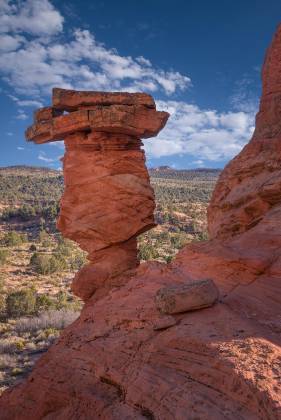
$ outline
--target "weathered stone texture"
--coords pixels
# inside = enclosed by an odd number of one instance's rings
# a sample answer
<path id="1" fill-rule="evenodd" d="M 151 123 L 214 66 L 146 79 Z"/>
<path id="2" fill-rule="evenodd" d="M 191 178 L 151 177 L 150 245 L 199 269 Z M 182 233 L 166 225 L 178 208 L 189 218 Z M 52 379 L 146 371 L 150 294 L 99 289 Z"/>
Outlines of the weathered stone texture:
<path id="1" fill-rule="evenodd" d="M 157 309 L 162 313 L 167 314 L 175 314 L 206 308 L 211 306 L 218 300 L 219 294 L 218 290 L 213 281 L 209 279 L 204 280 L 200 280 L 187 283 L 182 285 L 170 286 L 165 288 L 161 288 L 156 294 L 155 301 Z"/>
<path id="2" fill-rule="evenodd" d="M 65 188 L 61 203 L 61 210 L 57 226 L 64 236 L 75 241 L 87 252 L 90 263 L 75 276 L 72 287 L 75 294 L 86 300 L 99 288 L 107 289 L 122 283 L 117 277 L 126 271 L 136 268 L 138 264 L 137 255 L 136 237 L 155 225 L 153 212 L 155 207 L 154 194 L 149 181 L 141 139 L 154 136 L 163 128 L 169 115 L 165 112 L 156 111 L 154 100 L 150 95 L 142 94 L 73 91 L 55 88 L 53 92 L 53 106 L 40 109 L 34 115 L 34 125 L 27 129 L 26 134 L 27 140 L 42 143 L 64 139 L 66 150 L 63 160 Z"/>

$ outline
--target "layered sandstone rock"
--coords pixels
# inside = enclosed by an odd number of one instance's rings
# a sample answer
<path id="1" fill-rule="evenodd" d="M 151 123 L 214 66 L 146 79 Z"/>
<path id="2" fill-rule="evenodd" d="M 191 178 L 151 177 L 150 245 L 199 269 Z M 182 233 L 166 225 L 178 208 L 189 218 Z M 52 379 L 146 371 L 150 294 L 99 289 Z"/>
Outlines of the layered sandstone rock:
<path id="1" fill-rule="evenodd" d="M 256 225 L 261 222 L 270 209 L 277 206 L 281 201 L 281 185 L 280 181 L 281 171 L 281 75 L 281 32 L 279 28 L 273 39 L 272 43 L 267 52 L 262 71 L 263 86 L 259 112 L 256 117 L 256 127 L 251 142 L 226 166 L 218 181 L 208 211 L 208 227 L 211 238 L 217 238 L 226 239 L 251 229 Z"/>
<path id="2" fill-rule="evenodd" d="M 41 143 L 64 139 L 66 150 L 63 163 L 65 186 L 58 223 L 58 227 L 64 236 L 75 241 L 87 252 L 90 263 L 77 274 L 73 282 L 72 288 L 75 294 L 86 300 L 99 288 L 110 288 L 123 282 L 118 276 L 128 270 L 135 268 L 138 263 L 136 237 L 155 225 L 153 213 L 155 204 L 153 191 L 150 185 L 140 138 L 155 136 L 164 126 L 168 117 L 168 113 L 156 111 L 153 98 L 146 94 L 140 94 L 73 91 L 55 88 L 53 92 L 53 106 L 44 108 L 35 112 L 34 125 L 27 129 L 26 135 L 28 140 Z"/>
<path id="3" fill-rule="evenodd" d="M 87 301 L 79 319 L 64 331 L 61 337 L 40 360 L 26 381 L 5 392 L 0 401 L 1 418 L 5 420 L 46 419 L 148 419 L 183 420 L 190 419 L 211 420 L 279 420 L 281 416 L 281 354 L 280 345 L 281 321 L 280 317 L 281 291 L 281 201 L 279 190 L 281 183 L 280 162 L 281 138 L 268 115 L 278 115 L 278 105 L 270 99 L 278 97 L 281 84 L 281 26 L 268 52 L 263 70 L 264 89 L 254 137 L 246 147 L 224 170 L 214 193 L 209 210 L 210 241 L 186 246 L 171 264 L 149 263 L 141 265 L 130 279 L 124 275 L 124 285 L 110 290 L 107 295 L 98 298 L 96 294 Z M 214 307 L 169 316 L 160 314 L 155 305 L 155 297 L 162 288 L 181 287 L 211 277 L 220 289 L 220 300 Z M 271 111 L 265 105 L 264 99 L 272 105 Z M 274 121 L 279 125 L 278 116 Z"/>

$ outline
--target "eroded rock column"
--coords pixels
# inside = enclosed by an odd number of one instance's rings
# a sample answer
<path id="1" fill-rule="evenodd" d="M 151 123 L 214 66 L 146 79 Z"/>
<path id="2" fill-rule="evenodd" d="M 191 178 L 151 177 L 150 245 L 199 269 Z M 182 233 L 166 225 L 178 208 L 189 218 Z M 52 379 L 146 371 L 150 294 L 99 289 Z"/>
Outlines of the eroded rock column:
<path id="1" fill-rule="evenodd" d="M 85 92 L 53 89 L 53 106 L 39 110 L 35 114 L 34 125 L 26 131 L 27 140 L 42 143 L 64 139 L 66 150 L 63 160 L 65 186 L 58 223 L 58 227 L 64 236 L 77 242 L 88 254 L 89 263 L 78 272 L 73 282 L 72 287 L 74 293 L 85 300 L 92 296 L 98 288 L 109 288 L 120 284 L 122 273 L 138 266 L 136 237 L 155 225 L 153 213 L 155 205 L 153 190 L 150 185 L 141 139 L 156 136 L 164 126 L 168 118 L 168 113 L 156 111 L 154 100 L 150 95 L 144 94 Z"/>

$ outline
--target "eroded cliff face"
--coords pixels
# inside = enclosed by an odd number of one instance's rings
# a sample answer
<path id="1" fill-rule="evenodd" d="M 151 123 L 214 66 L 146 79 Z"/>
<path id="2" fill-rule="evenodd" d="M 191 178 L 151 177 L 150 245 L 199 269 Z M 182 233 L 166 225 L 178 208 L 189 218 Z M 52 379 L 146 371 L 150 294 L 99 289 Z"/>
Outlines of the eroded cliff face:
<path id="1" fill-rule="evenodd" d="M 252 139 L 245 147 L 226 167 L 219 178 L 208 209 L 208 227 L 211 238 L 227 239 L 251 229 L 262 221 L 271 208 L 278 206 L 281 202 L 281 149 L 280 145 L 281 139 L 281 32 L 279 28 L 274 37 L 271 45 L 268 49 L 262 69 L 262 96 L 260 102 L 259 112 L 257 113 L 255 130 Z"/>
<path id="2" fill-rule="evenodd" d="M 281 30 L 280 26 L 268 52 L 263 70 L 264 89 L 254 137 L 244 149 L 223 171 L 209 207 L 209 229 L 212 240 L 185 247 L 171 264 L 147 263 L 138 267 L 133 276 L 124 275 L 123 285 L 113 288 L 100 298 L 97 290 L 87 301 L 79 319 L 64 332 L 58 342 L 41 358 L 27 381 L 5 392 L 0 401 L 2 419 L 96 419 L 190 419 L 269 420 L 281 418 L 281 355 L 280 344 L 281 262 L 280 187 L 281 183 L 280 162 L 281 138 L 277 129 L 272 127 L 272 119 L 267 119 L 268 112 L 272 117 L 279 112 L 275 107 L 281 84 Z M 155 305 L 155 295 L 162 287 L 186 285 L 208 278 L 213 279 L 220 291 L 220 300 L 214 307 L 166 316 L 160 314 Z M 270 113 L 265 101 L 271 104 Z"/>

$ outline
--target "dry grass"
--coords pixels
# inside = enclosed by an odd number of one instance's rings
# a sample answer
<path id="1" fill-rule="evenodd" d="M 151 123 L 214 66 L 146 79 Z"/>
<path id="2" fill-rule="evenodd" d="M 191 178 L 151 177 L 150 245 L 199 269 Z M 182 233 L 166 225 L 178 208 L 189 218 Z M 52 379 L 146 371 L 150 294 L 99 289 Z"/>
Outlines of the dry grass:
<path id="1" fill-rule="evenodd" d="M 38 316 L 20 318 L 17 320 L 8 320 L 7 322 L 0 324 L 1 335 L 0 344 L 0 394 L 8 387 L 12 385 L 17 381 L 22 380 L 30 371 L 36 361 L 60 335 L 61 330 L 76 320 L 79 316 L 79 312 L 63 309 L 65 310 L 54 310 L 42 313 Z"/>
<path id="2" fill-rule="evenodd" d="M 15 331 L 19 333 L 36 331 L 42 329 L 52 328 L 60 330 L 64 328 L 69 325 L 77 319 L 80 313 L 67 310 L 53 310 L 46 312 L 42 313 L 37 317 L 31 317 L 21 318 L 16 322 L 15 327 Z"/>

